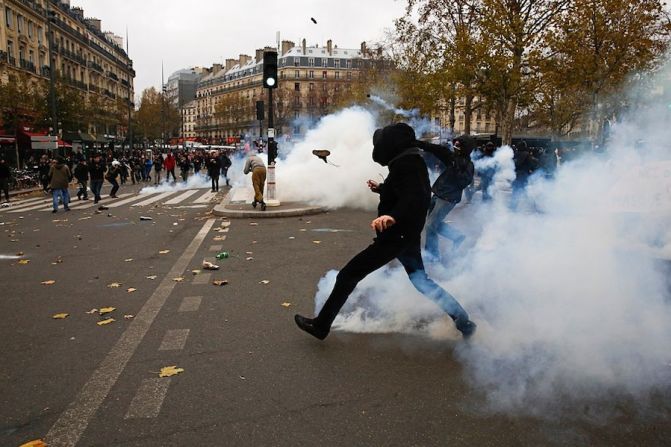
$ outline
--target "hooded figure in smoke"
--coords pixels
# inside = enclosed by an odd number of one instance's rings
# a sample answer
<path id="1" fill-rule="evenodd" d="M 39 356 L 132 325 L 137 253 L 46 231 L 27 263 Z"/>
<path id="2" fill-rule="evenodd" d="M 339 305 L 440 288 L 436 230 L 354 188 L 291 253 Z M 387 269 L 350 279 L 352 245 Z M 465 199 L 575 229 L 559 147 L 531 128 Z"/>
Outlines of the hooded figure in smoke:
<path id="1" fill-rule="evenodd" d="M 340 310 L 358 283 L 369 274 L 396 258 L 400 261 L 416 289 L 439 304 L 444 311 L 449 314 L 465 338 L 474 334 L 476 325 L 470 321 L 468 315 L 455 298 L 428 277 L 425 271 L 421 256 L 421 233 L 424 226 L 431 198 L 431 191 L 427 168 L 416 144 L 414 129 L 405 123 L 398 123 L 375 131 L 373 138 L 373 160 L 383 166 L 389 166 L 389 174 L 383 184 L 368 180 L 370 190 L 379 194 L 378 217 L 370 223 L 377 235 L 373 243 L 349 261 L 339 273 L 333 290 L 316 318 L 310 319 L 297 314 L 294 319 L 299 328 L 322 340 L 328 336 L 332 324 Z"/>
<path id="2" fill-rule="evenodd" d="M 473 182 L 474 166 L 470 158 L 474 145 L 473 138 L 463 135 L 454 140 L 454 152 L 448 147 L 421 141 L 416 142 L 418 147 L 434 155 L 443 163 L 444 169 L 432 187 L 433 195 L 431 202 L 426 230 L 426 239 L 425 248 L 429 256 L 436 260 L 440 259 L 439 244 L 439 235 L 452 241 L 454 250 L 466 239 L 463 234 L 446 223 L 445 219 L 449 213 L 461 200 L 463 190 Z"/>

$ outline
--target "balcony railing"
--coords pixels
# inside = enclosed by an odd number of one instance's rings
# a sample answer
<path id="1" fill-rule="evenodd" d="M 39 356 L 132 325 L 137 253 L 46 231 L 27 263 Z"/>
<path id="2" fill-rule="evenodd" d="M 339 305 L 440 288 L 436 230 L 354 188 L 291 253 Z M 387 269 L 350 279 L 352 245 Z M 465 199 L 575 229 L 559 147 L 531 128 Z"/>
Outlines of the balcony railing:
<path id="1" fill-rule="evenodd" d="M 103 92 L 104 95 L 110 98 L 115 99 L 116 97 L 116 95 L 112 92 L 107 89 L 104 89 Z"/>
<path id="2" fill-rule="evenodd" d="M 130 84 L 127 80 L 123 79 L 122 78 L 121 83 L 122 85 L 126 87 L 130 87 Z"/>
<path id="3" fill-rule="evenodd" d="M 101 91 L 101 89 L 93 84 L 89 84 L 89 91 L 94 91 L 92 92 L 100 93 Z"/>
<path id="4" fill-rule="evenodd" d="M 116 81 L 120 80 L 119 79 L 117 75 L 110 71 L 110 72 L 107 73 L 107 76 L 112 79 Z"/>
<path id="5" fill-rule="evenodd" d="M 20 67 L 23 69 L 36 73 L 36 68 L 34 64 L 34 63 L 31 62 L 23 59 L 20 59 Z"/>
<path id="6" fill-rule="evenodd" d="M 40 70 L 40 74 L 45 77 L 50 77 L 50 67 L 46 65 L 43 65 Z"/>
<path id="7" fill-rule="evenodd" d="M 103 69 L 100 65 L 92 61 L 89 61 L 88 64 L 89 68 L 90 68 L 102 74 L 104 74 L 104 70 Z"/>
<path id="8" fill-rule="evenodd" d="M 16 59 L 14 57 L 10 56 L 9 56 L 7 60 L 10 65 L 16 66 Z"/>
<path id="9" fill-rule="evenodd" d="M 64 78 L 61 78 L 64 83 L 73 87 L 83 90 L 87 90 L 87 84 L 81 81 L 66 77 L 62 77 Z"/>

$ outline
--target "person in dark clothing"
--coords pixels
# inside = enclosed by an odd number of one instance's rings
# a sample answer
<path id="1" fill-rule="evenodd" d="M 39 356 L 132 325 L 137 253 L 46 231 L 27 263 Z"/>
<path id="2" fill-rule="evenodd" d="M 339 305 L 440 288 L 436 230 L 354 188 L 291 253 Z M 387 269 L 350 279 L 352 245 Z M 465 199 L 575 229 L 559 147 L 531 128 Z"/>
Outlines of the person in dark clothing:
<path id="1" fill-rule="evenodd" d="M 38 166 L 39 177 L 42 185 L 43 191 L 46 194 L 49 190 L 49 173 L 51 166 L 51 164 L 47 156 L 48 155 L 43 155 L 40 159 Z"/>
<path id="2" fill-rule="evenodd" d="M 432 154 L 444 164 L 444 170 L 434 183 L 432 187 L 433 196 L 432 196 L 427 220 L 425 249 L 428 255 L 434 259 L 440 259 L 439 248 L 439 236 L 443 236 L 451 241 L 455 249 L 464 241 L 465 237 L 462 233 L 447 224 L 445 220 L 450 211 L 461 201 L 463 190 L 473 181 L 474 169 L 470 156 L 474 143 L 470 137 L 462 136 L 454 140 L 454 153 L 449 147 L 418 141 L 417 146 L 421 149 Z"/>
<path id="3" fill-rule="evenodd" d="M 112 184 L 112 188 L 110 192 L 110 198 L 117 198 L 116 193 L 119 188 L 119 184 L 116 178 L 120 175 L 121 169 L 121 165 L 119 161 L 115 160 L 112 163 L 110 168 L 106 176 L 107 180 Z"/>
<path id="4" fill-rule="evenodd" d="M 77 180 L 79 187 L 77 192 L 77 196 L 79 200 L 88 200 L 87 184 L 89 179 L 89 170 L 85 159 L 80 159 L 74 171 L 74 176 Z"/>
<path id="5" fill-rule="evenodd" d="M 219 178 L 220 174 L 221 166 L 219 159 L 216 154 L 212 154 L 209 159 L 207 163 L 207 169 L 208 175 L 211 179 L 212 187 L 212 192 L 218 192 L 219 184 Z"/>
<path id="6" fill-rule="evenodd" d="M 155 175 L 154 184 L 157 185 L 160 183 L 161 179 L 161 172 L 163 168 L 163 162 L 164 162 L 163 158 L 161 154 L 158 154 L 155 158 L 153 164 Z"/>
<path id="7" fill-rule="evenodd" d="M 522 141 L 521 143 L 513 148 L 515 168 L 515 179 L 512 183 L 512 196 L 511 207 L 515 209 L 528 183 L 529 178 L 540 165 L 539 161 L 532 153 L 529 149 L 526 141 Z"/>
<path id="8" fill-rule="evenodd" d="M 10 202 L 9 195 L 9 183 L 11 176 L 11 172 L 9 166 L 4 159 L 0 159 L 0 190 L 4 191 L 5 198 L 5 202 Z"/>
<path id="9" fill-rule="evenodd" d="M 94 195 L 94 203 L 98 203 L 101 199 L 101 192 L 104 181 L 106 169 L 106 165 L 102 160 L 100 154 L 96 154 L 94 157 L 92 162 L 89 167 L 89 171 L 91 186 L 91 190 Z"/>
<path id="10" fill-rule="evenodd" d="M 492 200 L 492 196 L 489 189 L 490 189 L 496 171 L 495 167 L 483 165 L 477 172 L 480 179 L 480 188 L 482 192 L 482 201 L 487 202 Z M 493 142 L 488 142 L 485 146 L 483 152 L 482 150 L 481 158 L 493 158 L 497 148 Z"/>
<path id="11" fill-rule="evenodd" d="M 368 185 L 372 192 L 379 193 L 378 217 L 370 223 L 377 235 L 373 243 L 349 261 L 338 274 L 334 288 L 318 315 L 313 319 L 296 314 L 295 321 L 299 328 L 322 340 L 328 336 L 332 324 L 338 313 L 358 283 L 369 274 L 396 258 L 400 261 L 415 288 L 438 304 L 455 321 L 457 329 L 467 338 L 475 332 L 476 326 L 455 298 L 428 277 L 421 256 L 421 234 L 431 199 L 431 191 L 427 168 L 416 145 L 414 130 L 406 124 L 398 123 L 375 131 L 373 138 L 373 160 L 382 165 L 389 167 L 389 175 L 382 185 L 368 179 Z"/>
<path id="12" fill-rule="evenodd" d="M 228 179 L 227 173 L 232 164 L 231 160 L 225 152 L 222 152 L 220 156 L 221 171 L 221 175 L 223 175 L 226 181 L 226 186 L 230 186 L 229 177 Z"/>
<path id="13" fill-rule="evenodd" d="M 187 156 L 185 155 L 181 155 L 178 163 L 180 170 L 180 174 L 183 181 L 186 182 L 188 178 L 188 174 L 190 169 L 190 162 Z"/>
<path id="14" fill-rule="evenodd" d="M 198 175 L 200 172 L 203 162 L 202 158 L 198 155 L 196 155 L 193 160 L 194 172 L 195 175 Z"/>

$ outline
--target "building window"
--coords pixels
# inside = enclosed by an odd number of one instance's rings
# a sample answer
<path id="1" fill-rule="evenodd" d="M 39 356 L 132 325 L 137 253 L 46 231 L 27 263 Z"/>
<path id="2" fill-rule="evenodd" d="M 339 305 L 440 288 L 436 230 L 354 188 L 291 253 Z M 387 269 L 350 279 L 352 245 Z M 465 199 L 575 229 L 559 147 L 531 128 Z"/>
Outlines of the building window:
<path id="1" fill-rule="evenodd" d="M 296 96 L 294 99 L 294 104 L 296 107 L 300 107 L 301 105 L 300 96 Z"/>
<path id="2" fill-rule="evenodd" d="M 19 33 L 23 33 L 24 25 L 24 17 L 20 15 L 17 15 L 17 29 Z"/>
<path id="3" fill-rule="evenodd" d="M 350 81 L 352 80 L 352 74 L 351 72 L 347 72 L 347 80 Z"/>
<path id="4" fill-rule="evenodd" d="M 294 82 L 294 90 L 296 91 L 300 91 L 300 83 L 296 82 L 295 84 Z"/>
<path id="5" fill-rule="evenodd" d="M 314 71 L 310 70 L 312 71 L 309 71 L 308 77 L 312 79 L 314 78 Z"/>
<path id="6" fill-rule="evenodd" d="M 29 53 L 29 61 L 33 66 L 34 64 L 34 54 L 33 50 L 30 50 Z"/>
<path id="7" fill-rule="evenodd" d="M 28 34 L 29 38 L 33 39 L 34 29 L 33 23 L 32 21 L 28 21 Z"/>
<path id="8" fill-rule="evenodd" d="M 352 68 L 352 61 L 349 59 L 347 59 L 347 68 Z"/>
<path id="9" fill-rule="evenodd" d="M 9 59 L 14 57 L 14 48 L 13 43 L 12 41 L 8 41 L 7 44 L 7 51 Z"/>
<path id="10" fill-rule="evenodd" d="M 297 67 L 299 66 L 300 59 L 298 57 L 294 57 L 294 66 Z"/>
<path id="11" fill-rule="evenodd" d="M 322 74 L 322 79 L 327 79 L 328 75 L 327 77 L 327 71 L 323 71 Z"/>
<path id="12" fill-rule="evenodd" d="M 5 10 L 6 20 L 6 24 L 8 28 L 11 28 L 13 25 L 13 16 L 12 11 L 10 8 L 6 7 Z"/>
<path id="13" fill-rule="evenodd" d="M 313 91 L 314 89 L 314 83 L 310 83 L 309 86 L 309 91 Z"/>
<path id="14" fill-rule="evenodd" d="M 300 74 L 299 70 L 296 70 L 295 73 L 295 78 L 298 78 L 296 79 L 300 78 Z"/>
<path id="15" fill-rule="evenodd" d="M 328 63 L 328 59 L 326 58 L 322 58 L 322 67 L 327 67 Z"/>
<path id="16" fill-rule="evenodd" d="M 311 67 L 313 67 L 315 62 L 314 58 L 308 58 L 308 65 Z"/>
<path id="17" fill-rule="evenodd" d="M 25 59 L 25 48 L 23 47 L 19 47 L 19 57 L 20 61 L 24 61 Z"/>
<path id="18" fill-rule="evenodd" d="M 335 79 L 340 79 L 340 72 L 336 71 L 335 74 Z"/>
<path id="19" fill-rule="evenodd" d="M 335 64 L 335 68 L 338 69 L 340 68 L 340 59 L 335 59 L 334 64 Z"/>
<path id="20" fill-rule="evenodd" d="M 328 84 L 324 83 L 322 85 L 322 91 L 326 92 L 327 90 L 327 85 Z"/>
<path id="21" fill-rule="evenodd" d="M 37 35 L 38 39 L 38 43 L 43 43 L 43 29 L 42 27 L 38 27 L 38 31 Z"/>

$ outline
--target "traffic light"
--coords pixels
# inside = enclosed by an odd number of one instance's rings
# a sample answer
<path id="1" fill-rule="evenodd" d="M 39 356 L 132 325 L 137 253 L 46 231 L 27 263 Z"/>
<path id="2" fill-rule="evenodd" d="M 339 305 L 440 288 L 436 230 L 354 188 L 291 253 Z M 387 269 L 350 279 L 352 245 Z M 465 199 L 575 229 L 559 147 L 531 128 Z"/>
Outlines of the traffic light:
<path id="1" fill-rule="evenodd" d="M 277 52 L 275 51 L 265 51 L 263 59 L 263 87 L 272 89 L 277 88 L 278 81 L 277 70 L 278 70 L 277 63 L 278 65 Z"/>
<path id="2" fill-rule="evenodd" d="M 264 101 L 256 101 L 256 119 L 259 120 L 264 120 Z"/>

